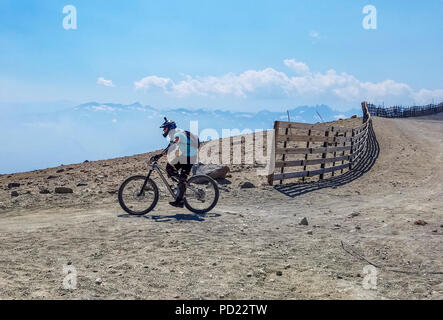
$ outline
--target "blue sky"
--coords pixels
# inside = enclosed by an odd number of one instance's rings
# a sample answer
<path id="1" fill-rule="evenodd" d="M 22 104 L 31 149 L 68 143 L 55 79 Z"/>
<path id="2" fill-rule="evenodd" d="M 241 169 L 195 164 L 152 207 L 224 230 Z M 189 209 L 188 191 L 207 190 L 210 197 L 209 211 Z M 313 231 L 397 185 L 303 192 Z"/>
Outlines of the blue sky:
<path id="1" fill-rule="evenodd" d="M 70 102 L 74 105 L 89 101 L 128 103 L 136 101 L 162 108 L 214 108 L 251 111 L 262 109 L 277 111 L 306 104 L 327 104 L 341 111 L 357 107 L 362 99 L 379 103 L 426 103 L 443 101 L 443 34 L 442 30 L 443 0 L 413 1 L 347 1 L 343 0 L 305 1 L 195 1 L 164 1 L 134 0 L 129 1 L 31 0 L 0 0 L 0 104 L 21 103 Z M 62 26 L 64 5 L 74 5 L 77 10 L 78 30 L 65 30 Z M 362 27 L 363 7 L 370 4 L 377 8 L 377 30 L 366 30 Z"/>

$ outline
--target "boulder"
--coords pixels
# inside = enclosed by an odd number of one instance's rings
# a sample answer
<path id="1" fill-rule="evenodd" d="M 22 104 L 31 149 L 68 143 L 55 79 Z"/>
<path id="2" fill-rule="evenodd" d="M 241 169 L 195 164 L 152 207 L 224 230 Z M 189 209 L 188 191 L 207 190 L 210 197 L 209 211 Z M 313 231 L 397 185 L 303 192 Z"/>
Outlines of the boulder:
<path id="1" fill-rule="evenodd" d="M 255 185 L 250 182 L 247 181 L 242 183 L 241 182 L 240 187 L 242 189 L 255 188 Z"/>
<path id="2" fill-rule="evenodd" d="M 11 193 L 11 197 L 18 197 L 19 195 L 17 191 L 12 191 Z"/>
<path id="3" fill-rule="evenodd" d="M 9 183 L 8 186 L 9 189 L 16 188 L 20 187 L 20 183 L 12 182 L 14 183 Z"/>
<path id="4" fill-rule="evenodd" d="M 50 191 L 49 190 L 45 188 L 41 188 L 39 192 L 41 194 L 50 194 Z"/>
<path id="5" fill-rule="evenodd" d="M 193 175 L 207 175 L 214 179 L 225 179 L 227 174 L 230 170 L 228 166 L 223 165 L 209 164 L 195 164 L 192 169 Z"/>
<path id="6" fill-rule="evenodd" d="M 299 225 L 302 225 L 307 226 L 308 225 L 308 221 L 306 217 L 305 217 L 300 221 Z"/>
<path id="7" fill-rule="evenodd" d="M 63 187 L 56 187 L 55 189 L 55 193 L 60 194 L 64 194 L 73 193 L 73 190 L 71 188 Z"/>

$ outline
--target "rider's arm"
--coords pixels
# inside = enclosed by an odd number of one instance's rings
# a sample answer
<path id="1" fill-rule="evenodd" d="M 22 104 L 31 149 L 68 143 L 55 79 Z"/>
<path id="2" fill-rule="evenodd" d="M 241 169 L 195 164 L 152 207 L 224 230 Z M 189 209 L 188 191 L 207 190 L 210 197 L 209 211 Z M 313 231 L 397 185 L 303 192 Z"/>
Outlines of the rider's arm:
<path id="1" fill-rule="evenodd" d="M 172 145 L 177 143 L 179 141 L 179 137 L 175 137 L 174 141 L 171 141 L 166 149 L 165 148 L 161 154 L 162 156 L 166 155 L 169 149 Z"/>

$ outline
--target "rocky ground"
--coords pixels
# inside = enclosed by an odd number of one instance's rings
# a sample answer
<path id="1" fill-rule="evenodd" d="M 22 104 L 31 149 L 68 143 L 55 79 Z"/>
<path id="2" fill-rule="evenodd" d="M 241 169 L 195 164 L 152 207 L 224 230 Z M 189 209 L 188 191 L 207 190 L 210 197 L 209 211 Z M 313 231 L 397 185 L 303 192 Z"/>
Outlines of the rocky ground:
<path id="1" fill-rule="evenodd" d="M 411 119 L 374 119 L 374 127 L 381 153 L 370 171 L 343 184 L 317 185 L 312 182 L 303 187 L 297 185 L 286 188 L 265 186 L 266 178 L 256 176 L 257 165 L 230 165 L 231 172 L 222 183 L 219 204 L 211 213 L 201 216 L 168 206 L 165 192 L 154 211 L 143 217 L 130 217 L 119 208 L 116 191 L 126 176 L 146 172 L 148 167 L 145 161 L 151 154 L 64 166 L 26 173 L 0 176 L 0 298 L 7 299 L 246 299 L 443 299 L 443 168 L 443 119 L 441 115 Z M 367 290 L 363 284 L 368 280 L 365 271 L 368 265 L 376 265 L 376 287 Z M 62 268 L 75 269 L 77 276 L 76 289 L 65 290 L 66 275 Z M 72 193 L 55 193 L 56 187 L 70 188 Z M 239 186 L 249 180 L 256 188 L 243 189 Z"/>

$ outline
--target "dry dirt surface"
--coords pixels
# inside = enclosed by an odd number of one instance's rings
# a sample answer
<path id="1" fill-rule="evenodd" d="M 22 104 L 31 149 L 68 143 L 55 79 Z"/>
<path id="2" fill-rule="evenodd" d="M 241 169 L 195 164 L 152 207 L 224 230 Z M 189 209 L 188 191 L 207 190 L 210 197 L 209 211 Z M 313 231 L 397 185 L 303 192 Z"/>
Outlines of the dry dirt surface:
<path id="1" fill-rule="evenodd" d="M 221 188 L 219 205 L 210 213 L 202 216 L 168 206 L 164 192 L 155 210 L 143 217 L 127 216 L 118 205 L 116 191 L 125 177 L 146 171 L 145 155 L 86 163 L 0 177 L 0 298 L 5 299 L 443 299 L 443 118 L 441 114 L 424 118 L 404 119 L 374 118 L 373 123 L 378 145 L 373 141 L 375 152 L 370 166 L 328 182 L 300 184 L 272 187 L 262 185 L 260 179 L 254 178 L 254 168 L 250 166 L 231 166 L 232 172 Z M 76 271 L 76 288 L 66 289 L 67 280 L 63 267 Z M 55 186 L 66 186 L 74 189 L 72 194 L 54 194 Z M 252 181 L 257 188 L 241 189 L 237 186 L 244 181 Z M 20 183 L 19 187 L 7 187 L 12 182 Z M 299 225 L 303 218 L 307 219 L 309 225 Z"/>

